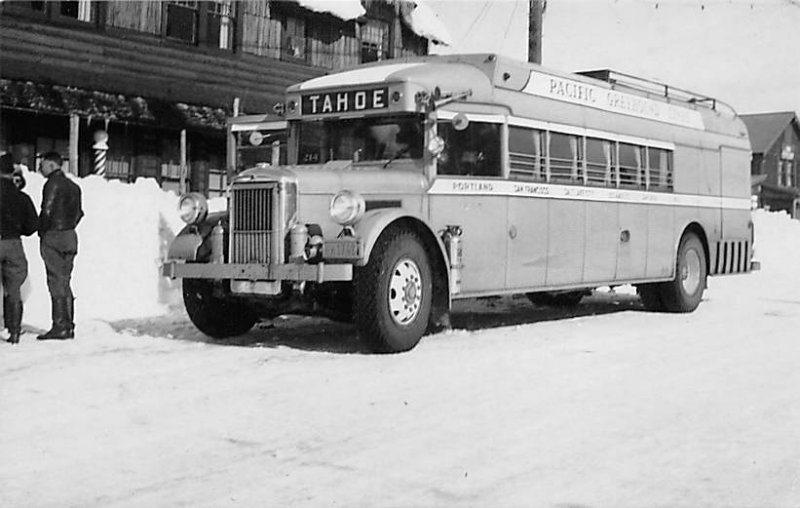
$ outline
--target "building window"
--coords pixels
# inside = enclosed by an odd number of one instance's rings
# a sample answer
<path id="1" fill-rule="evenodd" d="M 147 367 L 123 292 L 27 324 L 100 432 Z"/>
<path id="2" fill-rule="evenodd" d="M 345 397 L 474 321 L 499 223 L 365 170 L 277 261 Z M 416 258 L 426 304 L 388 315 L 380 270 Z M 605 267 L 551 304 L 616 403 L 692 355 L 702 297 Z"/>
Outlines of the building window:
<path id="1" fill-rule="evenodd" d="M 306 27 L 304 19 L 292 16 L 286 16 L 283 21 L 283 29 L 284 33 L 282 47 L 282 56 L 292 59 L 306 59 L 306 40 L 305 33 Z"/>
<path id="2" fill-rule="evenodd" d="M 198 1 L 174 1 L 168 3 L 166 11 L 166 37 L 176 39 L 191 43 L 196 43 L 197 37 Z"/>
<path id="3" fill-rule="evenodd" d="M 791 160 L 782 159 L 779 163 L 779 185 L 787 187 L 792 187 L 796 184 L 793 179 L 794 174 L 793 167 L 793 161 Z"/>
<path id="4" fill-rule="evenodd" d="M 97 2 L 90 0 L 78 0 L 76 1 L 13 1 L 15 2 L 8 1 L 3 3 L 13 7 L 40 13 L 52 18 L 70 18 L 78 21 L 90 23 L 96 21 L 95 9 Z"/>
<path id="5" fill-rule="evenodd" d="M 41 12 L 45 12 L 45 1 L 32 1 L 28 2 L 20 2 L 14 6 L 26 7 L 34 11 Z"/>
<path id="6" fill-rule="evenodd" d="M 75 19 L 79 21 L 88 22 L 94 21 L 92 2 L 89 0 L 81 0 L 77 1 L 60 1 L 60 15 L 66 17 Z"/>
<path id="7" fill-rule="evenodd" d="M 233 1 L 230 0 L 226 1 L 214 1 L 209 4 L 208 21 L 208 36 L 209 44 L 218 48 L 228 50 L 232 49 L 233 45 L 233 36 L 234 32 L 233 21 L 235 17 L 235 5 Z"/>
<path id="8" fill-rule="evenodd" d="M 361 59 L 362 63 L 385 60 L 389 55 L 389 23 L 382 21 L 369 19 L 361 28 Z"/>

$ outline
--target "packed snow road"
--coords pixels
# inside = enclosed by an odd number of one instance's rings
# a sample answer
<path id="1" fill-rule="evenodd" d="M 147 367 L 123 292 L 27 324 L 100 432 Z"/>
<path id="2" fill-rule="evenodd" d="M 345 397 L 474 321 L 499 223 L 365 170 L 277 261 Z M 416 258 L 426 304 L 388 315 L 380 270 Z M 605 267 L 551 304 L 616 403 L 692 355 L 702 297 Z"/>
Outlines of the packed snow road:
<path id="1" fill-rule="evenodd" d="M 781 278 L 762 273 L 712 280 L 705 300 L 693 315 L 664 315 L 642 312 L 635 297 L 625 294 L 594 296 L 568 316 L 510 299 L 461 305 L 453 320 L 457 330 L 425 338 L 411 353 L 387 356 L 363 355 L 350 327 L 319 320 L 287 319 L 226 344 L 207 343 L 182 315 L 116 323 L 86 322 L 75 342 L 39 344 L 29 334 L 18 347 L 0 348 L 0 455 L 0 507 L 225 506 L 586 506 L 742 506 L 787 507 L 800 505 L 800 419 L 800 302 Z"/>

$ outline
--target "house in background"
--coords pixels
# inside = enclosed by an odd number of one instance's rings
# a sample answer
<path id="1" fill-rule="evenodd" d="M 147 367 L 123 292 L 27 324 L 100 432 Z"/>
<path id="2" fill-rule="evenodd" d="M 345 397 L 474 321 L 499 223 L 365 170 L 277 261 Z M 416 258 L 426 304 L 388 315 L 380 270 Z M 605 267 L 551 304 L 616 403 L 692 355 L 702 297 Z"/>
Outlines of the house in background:
<path id="1" fill-rule="evenodd" d="M 758 206 L 766 209 L 787 211 L 793 218 L 800 219 L 800 121 L 796 112 L 769 113 L 740 115 L 747 127 L 752 147 L 751 178 L 754 196 L 758 201 Z"/>
<path id="2" fill-rule="evenodd" d="M 325 73 L 372 61 L 427 54 L 429 43 L 446 41 L 446 30 L 431 12 L 413 2 L 386 0 L 340 0 L 328 2 L 318 0 L 164 1 L 156 0 L 62 1 L 0 1 L 0 151 L 12 152 L 17 159 L 34 169 L 37 155 L 54 149 L 67 159 L 66 170 L 81 176 L 96 172 L 105 156 L 105 176 L 130 182 L 139 177 L 153 177 L 165 188 L 218 194 L 225 186 L 225 178 L 238 169 L 226 164 L 226 119 L 233 114 L 270 114 L 287 86 Z M 98 150 L 106 137 L 107 151 Z"/>

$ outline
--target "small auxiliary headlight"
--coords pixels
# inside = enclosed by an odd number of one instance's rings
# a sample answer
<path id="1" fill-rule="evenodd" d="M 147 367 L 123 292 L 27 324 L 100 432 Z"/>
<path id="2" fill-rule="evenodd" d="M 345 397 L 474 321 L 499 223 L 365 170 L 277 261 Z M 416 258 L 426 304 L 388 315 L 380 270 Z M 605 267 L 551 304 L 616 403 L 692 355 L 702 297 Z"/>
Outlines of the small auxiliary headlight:
<path id="1" fill-rule="evenodd" d="M 343 190 L 336 194 L 331 201 L 330 206 L 330 217 L 337 223 L 343 226 L 350 226 L 359 220 L 363 215 L 365 211 L 365 200 L 360 194 L 347 190 Z"/>
<path id="2" fill-rule="evenodd" d="M 206 198 L 200 193 L 193 192 L 181 196 L 178 206 L 179 214 L 182 220 L 188 224 L 197 224 L 206 218 L 208 211 L 208 204 Z"/>

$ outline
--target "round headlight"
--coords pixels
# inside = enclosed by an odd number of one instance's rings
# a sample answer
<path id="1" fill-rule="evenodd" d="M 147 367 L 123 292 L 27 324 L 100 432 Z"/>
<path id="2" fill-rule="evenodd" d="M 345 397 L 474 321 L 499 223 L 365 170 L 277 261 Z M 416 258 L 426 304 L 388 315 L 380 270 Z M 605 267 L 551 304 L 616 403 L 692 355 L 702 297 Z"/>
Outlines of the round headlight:
<path id="1" fill-rule="evenodd" d="M 206 199 L 202 194 L 193 192 L 180 197 L 178 208 L 181 219 L 188 224 L 195 224 L 200 222 L 206 218 L 208 211 L 208 204 Z"/>
<path id="2" fill-rule="evenodd" d="M 365 200 L 360 194 L 345 190 L 336 194 L 331 201 L 330 208 L 330 217 L 337 223 L 343 226 L 348 226 L 353 224 L 359 220 L 363 215 L 365 211 Z"/>

